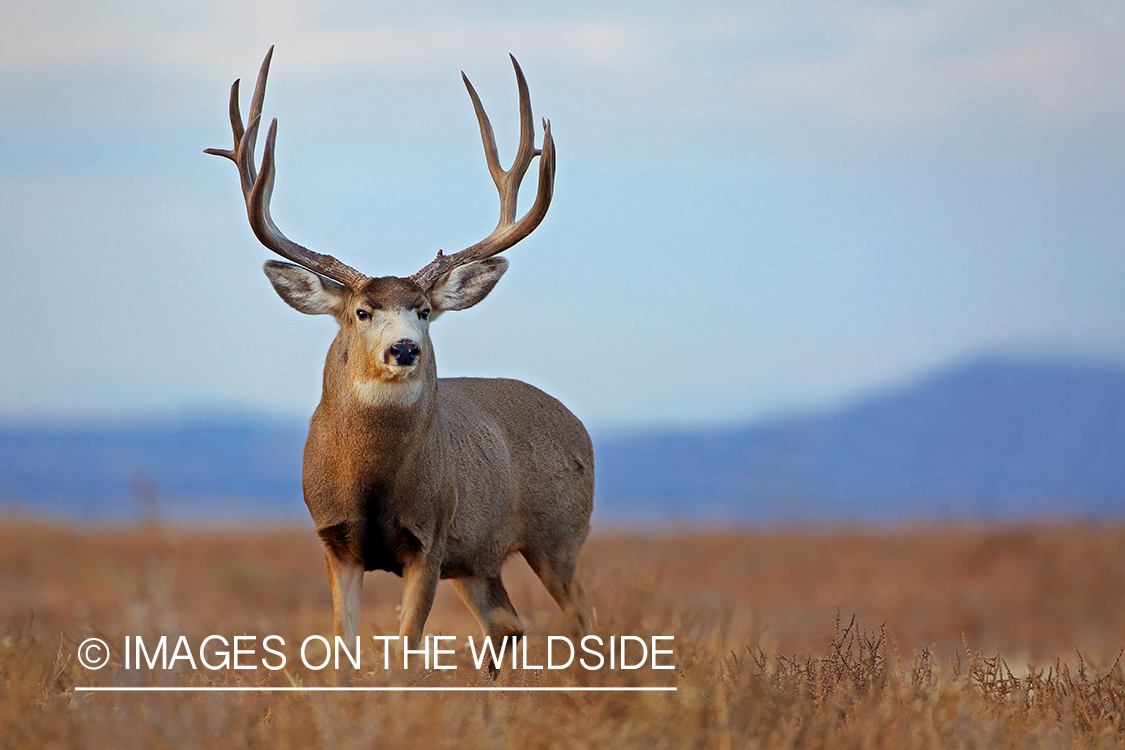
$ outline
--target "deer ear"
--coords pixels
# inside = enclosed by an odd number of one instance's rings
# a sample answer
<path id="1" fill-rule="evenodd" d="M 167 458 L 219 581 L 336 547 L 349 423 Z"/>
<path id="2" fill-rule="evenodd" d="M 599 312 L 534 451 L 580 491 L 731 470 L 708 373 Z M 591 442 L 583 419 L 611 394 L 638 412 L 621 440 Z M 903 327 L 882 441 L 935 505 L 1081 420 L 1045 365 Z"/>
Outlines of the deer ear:
<path id="1" fill-rule="evenodd" d="M 473 306 L 485 298 L 508 268 L 508 260 L 502 257 L 493 257 L 463 265 L 452 269 L 435 281 L 429 291 L 429 295 L 434 308 L 440 311 L 462 310 Z"/>
<path id="2" fill-rule="evenodd" d="M 275 261 L 267 261 L 264 265 L 264 270 L 278 294 L 285 302 L 302 313 L 311 314 L 334 314 L 343 303 L 346 287 L 297 265 Z"/>

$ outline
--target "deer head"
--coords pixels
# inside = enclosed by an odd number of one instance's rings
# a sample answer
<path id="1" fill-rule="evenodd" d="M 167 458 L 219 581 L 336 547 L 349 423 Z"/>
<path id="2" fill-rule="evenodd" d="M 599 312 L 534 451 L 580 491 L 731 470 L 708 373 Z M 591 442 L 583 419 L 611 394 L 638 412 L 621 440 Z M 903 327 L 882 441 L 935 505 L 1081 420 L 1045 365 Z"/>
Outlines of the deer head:
<path id="1" fill-rule="evenodd" d="M 433 360 L 427 326 L 443 312 L 466 309 L 484 299 L 507 269 L 507 260 L 496 256 L 530 234 L 542 222 L 551 201 L 555 169 L 555 149 L 548 120 L 543 120 L 543 149 L 534 146 L 534 127 L 527 83 L 517 61 L 512 57 L 518 86 L 521 125 L 519 146 L 513 163 L 507 171 L 500 167 L 493 129 L 477 94 L 466 76 L 462 75 L 477 116 L 488 168 L 500 196 L 500 217 L 495 230 L 481 241 L 447 257 L 439 250 L 436 258 L 410 277 L 369 277 L 329 255 L 316 253 L 288 239 L 276 226 L 269 211 L 276 170 L 275 162 L 276 118 L 269 128 L 260 168 L 256 170 L 254 155 L 272 52 L 271 46 L 261 66 L 250 107 L 248 126 L 244 126 L 240 110 L 238 80 L 231 86 L 230 119 L 235 143 L 232 149 L 206 149 L 206 153 L 226 157 L 237 165 L 250 225 L 262 244 L 290 262 L 268 261 L 263 269 L 283 301 L 305 314 L 332 314 L 338 322 L 348 350 L 363 355 L 366 375 L 387 382 L 402 381 Z M 540 157 L 538 189 L 534 204 L 522 218 L 516 219 L 518 190 L 534 157 Z"/>

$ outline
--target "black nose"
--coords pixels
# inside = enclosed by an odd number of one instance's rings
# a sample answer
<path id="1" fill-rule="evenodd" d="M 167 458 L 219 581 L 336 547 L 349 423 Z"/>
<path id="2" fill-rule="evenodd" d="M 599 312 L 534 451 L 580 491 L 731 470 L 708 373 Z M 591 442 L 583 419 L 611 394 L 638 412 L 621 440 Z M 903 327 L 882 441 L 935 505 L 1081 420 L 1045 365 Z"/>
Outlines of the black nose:
<path id="1" fill-rule="evenodd" d="M 404 339 L 394 344 L 389 347 L 389 353 L 397 365 L 404 366 L 412 366 L 419 353 L 419 348 L 415 342 Z"/>

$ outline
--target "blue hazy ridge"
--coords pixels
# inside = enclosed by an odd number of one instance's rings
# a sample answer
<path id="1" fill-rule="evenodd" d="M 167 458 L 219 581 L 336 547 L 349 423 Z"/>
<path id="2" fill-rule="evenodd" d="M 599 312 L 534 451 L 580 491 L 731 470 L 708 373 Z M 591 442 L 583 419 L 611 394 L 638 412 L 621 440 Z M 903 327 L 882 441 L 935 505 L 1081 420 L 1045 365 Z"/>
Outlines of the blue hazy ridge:
<path id="1" fill-rule="evenodd" d="M 877 396 L 825 415 L 780 419 L 761 424 L 706 430 L 659 431 L 600 441 L 599 492 L 603 517 L 628 521 L 646 502 L 657 519 L 778 521 L 857 520 L 891 521 L 918 518 L 1016 518 L 1040 515 L 1103 516 L 1125 513 L 1125 369 L 1097 364 L 986 359 L 951 370 L 896 392 Z"/>
<path id="2" fill-rule="evenodd" d="M 915 519 L 1013 519 L 1039 516 L 1104 517 L 1125 515 L 1125 368 L 1088 362 L 983 359 L 952 369 L 915 384 L 821 414 L 777 419 L 740 426 L 647 430 L 596 440 L 598 520 L 629 523 L 893 521 Z M 131 518 L 154 504 L 143 496 L 155 496 L 156 511 L 174 518 L 305 518 L 300 486 L 301 455 L 307 422 L 249 415 L 199 415 L 189 418 L 68 426 L 0 424 L 0 506 L 78 519 Z"/>
<path id="3" fill-rule="evenodd" d="M 17 510 L 79 518 L 129 518 L 142 511 L 140 495 L 148 491 L 156 497 L 156 511 L 201 520 L 214 512 L 226 517 L 249 516 L 263 512 L 271 518 L 303 512 L 301 497 L 301 460 L 306 427 L 302 420 L 285 421 L 254 415 L 196 416 L 185 418 L 98 425 L 0 427 L 0 501 Z"/>

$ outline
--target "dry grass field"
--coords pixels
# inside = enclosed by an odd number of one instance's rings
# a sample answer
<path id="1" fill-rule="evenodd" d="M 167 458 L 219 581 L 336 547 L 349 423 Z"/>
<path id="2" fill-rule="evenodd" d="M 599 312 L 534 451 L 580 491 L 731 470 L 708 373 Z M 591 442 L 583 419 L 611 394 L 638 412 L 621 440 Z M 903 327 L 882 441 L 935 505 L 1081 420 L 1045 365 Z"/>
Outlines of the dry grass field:
<path id="1" fill-rule="evenodd" d="M 1052 525 L 1009 527 L 928 527 L 868 530 L 595 534 L 584 553 L 582 574 L 599 635 L 674 635 L 675 670 L 503 670 L 494 682 L 458 651 L 455 670 L 382 670 L 375 645 L 367 642 L 361 670 L 309 670 L 293 659 L 284 670 L 125 669 L 118 652 L 105 669 L 90 671 L 77 664 L 76 647 L 86 637 L 100 636 L 116 650 L 126 635 L 187 637 L 195 645 L 208 635 L 281 635 L 288 645 L 331 630 L 331 607 L 322 555 L 309 528 L 222 531 L 171 527 L 85 529 L 10 519 L 0 520 L 0 743 L 1 747 L 365 747 L 713 747 L 1060 748 L 1125 746 L 1125 673 L 1116 660 L 1125 643 L 1125 525 Z M 224 686 L 676 686 L 676 692 L 394 692 L 88 693 L 74 688 L 93 685 Z M 521 560 L 505 573 L 514 602 L 528 626 L 532 655 L 560 625 L 555 607 Z M 366 636 L 394 633 L 401 582 L 388 574 L 367 576 L 360 632 Z M 427 631 L 464 637 L 479 631 L 449 586 L 443 583 Z"/>

